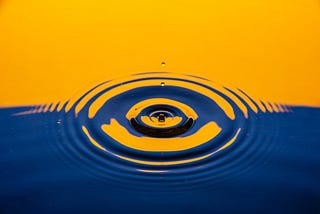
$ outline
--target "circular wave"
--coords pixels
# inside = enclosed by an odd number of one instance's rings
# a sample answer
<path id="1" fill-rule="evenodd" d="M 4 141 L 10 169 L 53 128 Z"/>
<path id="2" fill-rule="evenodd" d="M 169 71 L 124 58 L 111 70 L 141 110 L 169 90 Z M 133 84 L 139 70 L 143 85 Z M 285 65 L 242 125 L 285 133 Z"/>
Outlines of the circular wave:
<path id="1" fill-rule="evenodd" d="M 256 124 L 258 118 L 263 125 L 263 119 L 260 115 L 270 113 L 265 103 L 256 102 L 242 91 L 229 89 L 209 80 L 195 76 L 156 72 L 137 74 L 127 77 L 101 83 L 80 96 L 76 96 L 64 105 L 63 120 L 63 125 L 59 131 L 60 139 L 63 143 L 59 145 L 60 149 L 75 163 L 90 171 L 94 171 L 94 175 L 103 179 L 142 181 L 146 179 L 155 181 L 164 180 L 169 181 L 170 185 L 178 185 L 182 178 L 194 183 L 199 183 L 210 180 L 224 179 L 236 171 L 240 172 L 253 166 L 255 162 L 263 157 L 262 151 L 267 151 L 272 139 L 259 133 L 263 127 Z"/>

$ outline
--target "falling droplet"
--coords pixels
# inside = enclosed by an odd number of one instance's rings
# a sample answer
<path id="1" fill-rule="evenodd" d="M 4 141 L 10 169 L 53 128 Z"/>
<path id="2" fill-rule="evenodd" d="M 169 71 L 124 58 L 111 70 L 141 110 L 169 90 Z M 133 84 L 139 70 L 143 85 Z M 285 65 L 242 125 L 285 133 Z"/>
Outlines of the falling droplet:
<path id="1" fill-rule="evenodd" d="M 163 61 L 161 64 L 162 67 L 165 67 L 166 65 L 165 61 L 164 63 Z"/>
<path id="2" fill-rule="evenodd" d="M 160 82 L 161 86 L 165 86 L 165 82 L 161 82 L 161 84 Z"/>

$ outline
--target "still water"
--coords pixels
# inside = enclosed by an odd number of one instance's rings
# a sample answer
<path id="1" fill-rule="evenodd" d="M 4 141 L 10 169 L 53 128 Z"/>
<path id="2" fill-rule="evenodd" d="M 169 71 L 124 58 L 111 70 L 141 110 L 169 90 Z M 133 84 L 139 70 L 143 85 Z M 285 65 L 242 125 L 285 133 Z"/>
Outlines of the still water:
<path id="1" fill-rule="evenodd" d="M 128 77 L 102 82 L 85 93 L 71 97 L 67 102 L 33 106 L 19 106 L 0 109 L 0 172 L 0 213 L 7 213 L 320 213 L 320 125 L 320 108 L 288 105 L 284 103 L 265 102 L 253 99 L 241 89 L 231 89 L 207 79 L 190 75 L 180 75 L 163 72 L 134 74 Z"/>

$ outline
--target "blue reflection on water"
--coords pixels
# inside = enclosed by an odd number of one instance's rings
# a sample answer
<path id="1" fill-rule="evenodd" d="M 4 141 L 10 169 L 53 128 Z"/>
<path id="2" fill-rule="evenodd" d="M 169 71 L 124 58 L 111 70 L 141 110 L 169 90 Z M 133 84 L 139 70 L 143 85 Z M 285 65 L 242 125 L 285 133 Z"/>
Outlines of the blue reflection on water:
<path id="1" fill-rule="evenodd" d="M 293 112 L 276 114 L 268 113 L 259 115 L 255 119 L 255 125 L 260 127 L 258 135 L 273 140 L 267 141 L 256 138 L 256 146 L 251 155 L 259 154 L 259 158 L 247 156 L 235 165 L 231 166 L 232 170 L 224 168 L 219 179 L 203 174 L 204 180 L 194 183 L 192 175 L 186 175 L 183 180 L 179 177 L 178 184 L 172 185 L 174 175 L 157 174 L 145 175 L 139 179 L 137 176 L 117 177 L 117 173 L 113 174 L 101 168 L 102 175 L 87 172 L 95 160 L 89 164 L 84 160 L 82 164 L 76 163 L 74 158 L 67 159 L 68 155 L 61 155 L 61 150 L 56 150 L 56 144 L 67 143 L 59 141 L 64 134 L 57 136 L 59 130 L 58 126 L 64 126 L 64 120 L 60 121 L 62 112 L 52 112 L 14 116 L 15 113 L 27 111 L 30 107 L 5 108 L 0 110 L 0 119 L 1 123 L 0 132 L 1 137 L 0 150 L 0 213 L 236 213 L 320 213 L 320 138 L 319 134 L 320 108 L 298 107 L 292 107 Z M 82 157 L 78 153 L 77 162 L 89 157 Z M 246 167 L 239 172 L 234 169 L 242 168 L 242 163 Z M 271 143 L 272 147 L 266 147 L 265 143 Z M 93 171 L 100 171 L 97 167 Z M 250 138 L 250 129 L 247 134 Z"/>

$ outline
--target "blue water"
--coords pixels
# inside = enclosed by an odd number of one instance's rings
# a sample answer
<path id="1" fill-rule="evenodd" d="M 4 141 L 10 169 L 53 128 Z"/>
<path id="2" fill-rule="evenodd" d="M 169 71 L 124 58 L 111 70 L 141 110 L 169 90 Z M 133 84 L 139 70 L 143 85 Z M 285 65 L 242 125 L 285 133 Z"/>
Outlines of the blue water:
<path id="1" fill-rule="evenodd" d="M 60 110 L 31 112 L 36 106 L 23 106 L 0 109 L 0 213 L 150 213 L 320 213 L 320 108 L 299 106 L 290 106 L 289 111 L 277 112 L 261 111 L 255 112 L 242 100 L 248 110 L 247 119 L 237 105 L 223 93 L 219 94 L 233 106 L 236 117 L 232 120 L 222 111 L 219 105 L 200 93 L 173 86 L 147 86 L 140 88 L 133 88 L 110 99 L 97 113 L 94 118 L 87 118 L 88 109 L 94 100 L 111 89 L 110 87 L 103 90 L 91 99 L 78 114 L 73 113 L 76 104 L 68 111 Z M 101 124 L 110 122 L 110 118 L 115 118 L 133 135 L 140 137 L 142 134 L 133 129 L 124 116 L 134 103 L 153 97 L 165 97 L 183 102 L 195 109 L 199 116 L 192 128 L 180 137 L 195 134 L 207 121 L 215 121 L 222 129 L 218 136 L 206 143 L 186 151 L 168 152 L 152 152 L 140 151 L 126 147 L 109 136 L 105 136 L 99 128 Z M 212 153 L 233 137 L 240 127 L 241 132 L 231 146 L 202 160 L 184 164 L 164 166 L 148 165 L 140 164 L 117 158 L 115 154 L 146 161 L 171 161 L 184 160 Z M 92 135 L 108 152 L 103 151 L 92 144 L 81 129 L 82 124 L 86 126 Z"/>

